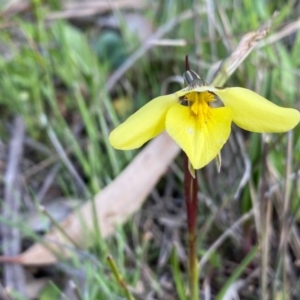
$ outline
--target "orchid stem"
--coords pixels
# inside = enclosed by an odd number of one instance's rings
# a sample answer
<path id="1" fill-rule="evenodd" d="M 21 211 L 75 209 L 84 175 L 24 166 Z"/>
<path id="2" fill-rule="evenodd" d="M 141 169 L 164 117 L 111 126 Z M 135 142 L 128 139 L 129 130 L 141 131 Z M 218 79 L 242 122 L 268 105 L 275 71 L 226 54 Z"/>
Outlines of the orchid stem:
<path id="1" fill-rule="evenodd" d="M 185 175 L 184 180 L 184 184 L 185 198 L 187 213 L 188 240 L 188 264 L 189 278 L 190 300 L 199 300 L 198 278 L 199 276 L 198 272 L 197 255 L 197 181 L 196 172 L 191 173 L 191 168 L 189 165 L 189 161 L 185 153 L 184 156 L 184 171 Z"/>

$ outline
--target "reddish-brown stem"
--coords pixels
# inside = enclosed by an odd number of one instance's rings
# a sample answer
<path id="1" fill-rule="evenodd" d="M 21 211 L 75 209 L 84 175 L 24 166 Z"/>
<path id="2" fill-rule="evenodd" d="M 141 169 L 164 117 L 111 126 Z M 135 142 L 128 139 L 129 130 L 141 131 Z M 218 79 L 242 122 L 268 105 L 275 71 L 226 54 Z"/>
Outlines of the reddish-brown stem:
<path id="1" fill-rule="evenodd" d="M 198 209 L 197 200 L 197 190 L 198 192 L 197 184 L 197 180 L 196 171 L 194 177 L 191 174 L 189 166 L 189 162 L 188 158 L 184 152 L 184 187 L 187 216 L 188 238 L 188 247 L 189 279 L 190 291 L 192 300 L 198 300 L 198 277 L 197 254 L 197 207 Z"/>
<path id="2" fill-rule="evenodd" d="M 186 71 L 189 71 L 190 69 L 189 61 L 188 56 L 187 54 L 185 57 L 185 63 Z"/>

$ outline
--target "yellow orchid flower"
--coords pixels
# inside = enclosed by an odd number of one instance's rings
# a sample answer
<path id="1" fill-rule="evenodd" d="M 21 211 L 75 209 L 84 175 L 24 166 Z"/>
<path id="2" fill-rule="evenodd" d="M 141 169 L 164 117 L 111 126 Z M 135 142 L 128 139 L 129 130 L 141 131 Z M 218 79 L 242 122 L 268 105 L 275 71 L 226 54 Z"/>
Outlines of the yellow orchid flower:
<path id="1" fill-rule="evenodd" d="M 173 94 L 157 97 L 149 102 L 111 132 L 109 139 L 112 146 L 117 149 L 123 150 L 136 149 L 165 130 L 183 150 L 187 155 L 193 168 L 200 169 L 206 165 L 216 157 L 229 137 L 231 129 L 231 122 L 244 129 L 252 132 L 269 133 L 289 131 L 297 125 L 300 119 L 300 114 L 298 110 L 278 106 L 252 91 L 247 89 L 238 87 L 226 88 L 219 88 L 204 84 L 196 73 L 192 71 L 186 72 L 191 79 L 187 87 Z M 219 98 L 225 107 L 213 107 L 213 103 Z"/>

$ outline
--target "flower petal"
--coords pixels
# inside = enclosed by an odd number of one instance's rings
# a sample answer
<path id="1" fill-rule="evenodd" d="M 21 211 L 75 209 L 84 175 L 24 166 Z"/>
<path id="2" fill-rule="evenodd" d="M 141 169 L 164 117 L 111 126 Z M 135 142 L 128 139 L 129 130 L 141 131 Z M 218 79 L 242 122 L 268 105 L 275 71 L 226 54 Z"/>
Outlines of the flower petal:
<path id="1" fill-rule="evenodd" d="M 112 131 L 109 136 L 109 140 L 111 144 L 114 148 L 123 150 L 134 149 L 139 147 L 149 140 L 153 138 L 165 130 L 165 117 L 167 112 L 170 107 L 178 102 L 178 97 L 174 94 L 170 94 L 172 95 L 161 96 L 154 99 L 149 102 L 128 118 L 125 122 L 121 124 Z"/>
<path id="2" fill-rule="evenodd" d="M 252 91 L 244 88 L 234 87 L 235 88 L 215 89 L 214 92 L 226 106 L 231 108 L 233 112 L 233 122 L 235 123 L 240 127 L 246 130 L 256 132 L 284 132 L 290 130 L 296 126 L 300 119 L 300 114 L 298 110 L 278 106 Z"/>
<path id="3" fill-rule="evenodd" d="M 166 119 L 166 130 L 168 133 L 179 145 L 186 153 L 194 169 L 200 169 L 206 165 L 217 156 L 230 134 L 231 129 L 232 113 L 231 109 L 223 107 L 221 108 L 213 108 L 209 109 L 206 120 L 206 122 L 200 120 L 191 114 L 190 110 L 188 107 L 178 104 L 171 107 L 168 111 Z"/>

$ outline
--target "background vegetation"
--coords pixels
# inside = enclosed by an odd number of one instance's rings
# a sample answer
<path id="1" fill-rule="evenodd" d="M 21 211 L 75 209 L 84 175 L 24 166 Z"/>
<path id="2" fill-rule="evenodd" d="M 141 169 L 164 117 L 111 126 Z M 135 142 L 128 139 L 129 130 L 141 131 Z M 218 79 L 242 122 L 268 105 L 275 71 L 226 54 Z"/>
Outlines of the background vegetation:
<path id="1" fill-rule="evenodd" d="M 125 167 L 130 164 L 137 151 L 122 152 L 114 150 L 108 143 L 108 133 L 119 123 L 149 100 L 161 94 L 174 92 L 181 87 L 185 55 L 189 55 L 191 67 L 209 82 L 221 61 L 230 55 L 245 34 L 254 31 L 273 18 L 270 31 L 229 80 L 226 86 L 242 86 L 253 90 L 280 105 L 300 109 L 299 97 L 300 57 L 300 1 L 253 1 L 247 0 L 199 1 L 75 1 L 43 0 L 23 1 L 1 1 L 0 40 L 0 166 L 2 173 L 2 245 L 4 255 L 6 243 L 16 243 L 21 253 L 48 231 L 53 220 L 38 208 L 41 204 L 55 220 L 60 221 L 75 208 L 88 201 L 116 178 Z M 214 162 L 199 172 L 199 243 L 198 248 L 201 270 L 200 288 L 203 299 L 241 299 L 299 299 L 300 287 L 299 277 L 300 251 L 299 218 L 300 126 L 288 134 L 265 135 L 251 134 L 233 126 L 232 136 L 222 152 L 222 170 L 218 175 Z M 59 260 L 54 266 L 19 267 L 14 278 L 5 276 L 12 265 L 2 264 L 3 285 L 1 289 L 3 299 L 125 299 L 123 287 L 115 281 L 106 259 L 107 255 L 111 255 L 135 299 L 185 299 L 186 284 L 185 213 L 182 189 L 182 162 L 179 156 L 151 192 L 142 208 L 138 211 L 107 240 L 87 231 L 94 242 L 73 249 L 71 258 Z M 9 185 L 9 169 L 16 162 L 18 171 L 14 173 L 17 183 L 12 193 Z M 4 232 L 18 231 L 6 239 Z M 12 144 L 16 139 L 20 144 Z"/>

